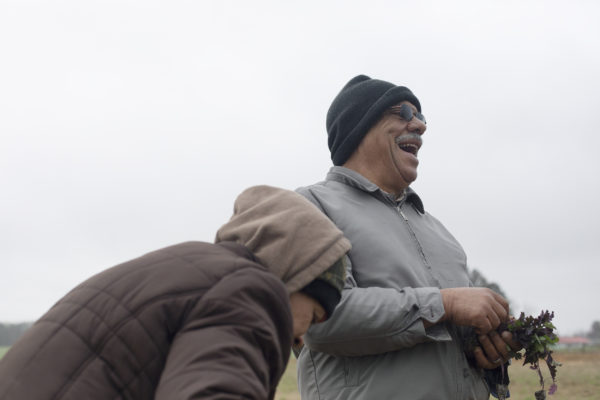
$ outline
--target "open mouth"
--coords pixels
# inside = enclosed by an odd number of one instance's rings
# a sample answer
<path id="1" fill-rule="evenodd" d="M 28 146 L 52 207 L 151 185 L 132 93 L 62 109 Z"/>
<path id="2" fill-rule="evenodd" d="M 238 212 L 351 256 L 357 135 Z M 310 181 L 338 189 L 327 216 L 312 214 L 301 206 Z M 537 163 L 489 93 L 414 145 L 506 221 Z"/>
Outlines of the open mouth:
<path id="1" fill-rule="evenodd" d="M 415 137 L 411 136 L 402 136 L 395 138 L 395 142 L 399 148 L 403 151 L 410 153 L 416 156 L 422 144 L 422 140 L 419 135 Z"/>
<path id="2" fill-rule="evenodd" d="M 417 145 L 411 144 L 398 144 L 399 148 L 404 151 L 410 153 L 416 156 L 419 149 L 419 148 Z"/>

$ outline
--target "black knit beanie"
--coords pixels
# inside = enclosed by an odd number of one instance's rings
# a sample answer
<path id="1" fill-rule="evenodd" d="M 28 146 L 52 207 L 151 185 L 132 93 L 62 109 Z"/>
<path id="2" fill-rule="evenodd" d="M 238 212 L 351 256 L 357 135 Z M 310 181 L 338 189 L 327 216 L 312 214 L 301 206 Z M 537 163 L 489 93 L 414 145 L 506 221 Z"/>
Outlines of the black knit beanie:
<path id="1" fill-rule="evenodd" d="M 341 259 L 303 288 L 300 291 L 304 293 L 319 302 L 326 312 L 328 317 L 330 317 L 341 298 L 341 292 L 344 285 L 346 265 L 344 256 Z"/>
<path id="2" fill-rule="evenodd" d="M 407 88 L 403 86 L 397 86 L 388 82 L 371 78 L 365 75 L 360 75 L 355 77 L 347 83 L 336 97 L 328 110 L 326 124 L 328 135 L 328 144 L 334 166 L 343 165 L 356 149 L 366 134 L 379 120 L 385 111 L 390 107 L 404 101 L 408 101 L 412 104 L 421 112 L 421 105 L 416 96 Z"/>

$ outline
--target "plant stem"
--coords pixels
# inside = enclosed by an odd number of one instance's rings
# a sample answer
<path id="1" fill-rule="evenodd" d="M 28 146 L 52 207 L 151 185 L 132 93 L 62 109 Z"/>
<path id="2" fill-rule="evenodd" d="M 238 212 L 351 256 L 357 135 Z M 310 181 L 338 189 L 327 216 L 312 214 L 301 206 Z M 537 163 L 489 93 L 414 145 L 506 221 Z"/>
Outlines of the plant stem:
<path id="1" fill-rule="evenodd" d="M 544 381 L 543 376 L 539 367 L 539 363 L 536 362 L 534 365 L 535 369 L 536 369 L 539 376 L 541 388 L 542 388 L 541 391 L 544 391 Z"/>

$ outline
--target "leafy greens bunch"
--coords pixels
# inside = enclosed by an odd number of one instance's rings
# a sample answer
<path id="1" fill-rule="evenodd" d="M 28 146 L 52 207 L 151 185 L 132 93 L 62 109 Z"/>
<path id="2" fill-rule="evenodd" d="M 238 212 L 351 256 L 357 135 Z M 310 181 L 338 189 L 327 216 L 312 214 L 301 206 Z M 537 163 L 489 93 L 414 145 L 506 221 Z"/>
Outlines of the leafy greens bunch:
<path id="1" fill-rule="evenodd" d="M 526 316 L 522 312 L 519 318 L 511 320 L 507 325 L 507 329 L 513 334 L 513 338 L 523 346 L 523 350 L 512 354 L 516 360 L 524 358 L 523 365 L 530 364 L 530 368 L 537 371 L 540 380 L 541 390 L 535 393 L 536 399 L 545 399 L 544 380 L 540 368 L 540 361 L 544 361 L 548 367 L 552 380 L 552 384 L 548 390 L 548 394 L 552 395 L 557 389 L 556 379 L 557 369 L 561 364 L 555 361 L 552 356 L 552 346 L 558 342 L 558 336 L 554 333 L 555 327 L 551 322 L 554 316 L 554 312 L 542 311 L 538 317 Z"/>

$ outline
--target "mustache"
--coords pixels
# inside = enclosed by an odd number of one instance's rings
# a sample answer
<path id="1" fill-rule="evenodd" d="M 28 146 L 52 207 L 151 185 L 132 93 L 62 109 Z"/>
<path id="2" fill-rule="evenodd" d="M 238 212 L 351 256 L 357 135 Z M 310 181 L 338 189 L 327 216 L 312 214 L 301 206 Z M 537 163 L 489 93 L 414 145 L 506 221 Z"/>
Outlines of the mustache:
<path id="1" fill-rule="evenodd" d="M 420 145 L 424 144 L 423 143 L 422 135 L 414 133 L 408 133 L 410 134 L 405 134 L 395 138 L 394 140 L 396 144 L 411 143 L 417 143 Z"/>

